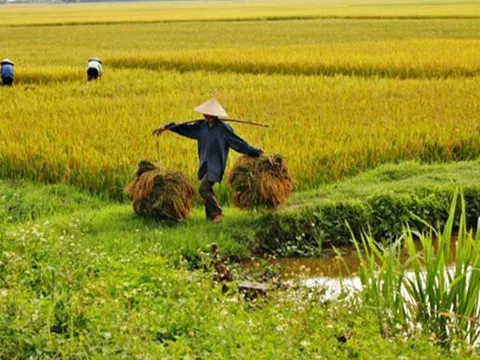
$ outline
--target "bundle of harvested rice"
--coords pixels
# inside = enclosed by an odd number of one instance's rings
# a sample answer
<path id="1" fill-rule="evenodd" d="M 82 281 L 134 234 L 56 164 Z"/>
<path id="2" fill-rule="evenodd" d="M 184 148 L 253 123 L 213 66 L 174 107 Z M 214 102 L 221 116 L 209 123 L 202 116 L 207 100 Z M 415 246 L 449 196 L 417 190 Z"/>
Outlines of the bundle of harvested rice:
<path id="1" fill-rule="evenodd" d="M 137 214 L 167 220 L 185 220 L 191 210 L 195 191 L 184 174 L 178 171 L 162 169 L 148 161 L 143 160 L 138 165 L 138 169 L 136 173 L 136 177 L 127 187 L 126 192 L 133 201 L 134 210 Z"/>
<path id="2" fill-rule="evenodd" d="M 253 209 L 266 208 L 273 209 L 286 204 L 295 186 L 289 174 L 282 155 L 276 154 L 272 155 L 255 158 L 244 156 L 238 158 L 229 176 L 229 182 L 234 191 L 233 196 L 233 203 L 240 208 L 245 209 Z"/>

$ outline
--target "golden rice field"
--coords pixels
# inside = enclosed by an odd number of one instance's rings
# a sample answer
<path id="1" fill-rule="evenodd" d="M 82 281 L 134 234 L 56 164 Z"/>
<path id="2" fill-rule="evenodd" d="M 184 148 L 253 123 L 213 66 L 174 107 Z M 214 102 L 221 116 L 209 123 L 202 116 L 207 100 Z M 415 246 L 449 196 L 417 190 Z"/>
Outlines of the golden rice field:
<path id="1" fill-rule="evenodd" d="M 112 67 L 121 68 L 169 69 L 184 71 L 204 70 L 208 71 L 262 74 L 270 74 L 274 73 L 294 75 L 333 75 L 372 76 L 404 78 L 469 77 L 476 77 L 480 72 L 480 40 L 452 40 L 429 40 L 377 41 L 312 45 L 296 45 L 241 49 L 209 49 L 155 52 L 130 54 L 107 59 Z"/>
<path id="2" fill-rule="evenodd" d="M 16 62 L 17 84 L 14 88 L 0 88 L 0 178 L 28 178 L 50 182 L 65 181 L 96 192 L 119 197 L 141 159 L 159 160 L 167 166 L 183 170 L 194 178 L 197 164 L 195 143 L 168 133 L 157 139 L 151 138 L 150 132 L 161 123 L 196 118 L 193 108 L 212 95 L 216 96 L 232 116 L 270 124 L 269 130 L 240 125 L 234 126 L 240 135 L 269 152 L 281 152 L 285 157 L 300 189 L 312 188 L 387 162 L 415 159 L 431 162 L 478 158 L 480 151 L 480 1 L 463 1 L 458 6 L 452 1 L 359 1 L 341 5 L 338 1 L 201 3 L 166 3 L 0 7 L 0 57 L 8 56 Z M 83 70 L 89 56 L 99 56 L 104 60 L 105 76 L 100 82 L 87 84 Z M 249 21 L 212 21 L 216 19 L 238 19 L 249 17 Z M 288 19 L 263 20 L 267 16 Z"/>
<path id="3" fill-rule="evenodd" d="M 241 0 L 237 1 L 187 1 L 148 3 L 127 3 L 120 6 L 113 6 L 109 4 L 97 4 L 89 5 L 90 11 L 85 11 L 85 6 L 76 4 L 63 5 L 21 6 L 2 9 L 2 24 L 12 26 L 27 25 L 109 23 L 199 21 L 262 19 L 315 18 L 335 17 L 340 18 L 380 18 L 384 17 L 405 18 L 413 17 L 418 18 L 452 18 L 463 17 L 476 18 L 480 17 L 480 10 L 478 6 L 478 0 L 464 0 L 460 1 L 450 0 L 357 0 L 301 0 L 297 1 L 287 0 Z"/>

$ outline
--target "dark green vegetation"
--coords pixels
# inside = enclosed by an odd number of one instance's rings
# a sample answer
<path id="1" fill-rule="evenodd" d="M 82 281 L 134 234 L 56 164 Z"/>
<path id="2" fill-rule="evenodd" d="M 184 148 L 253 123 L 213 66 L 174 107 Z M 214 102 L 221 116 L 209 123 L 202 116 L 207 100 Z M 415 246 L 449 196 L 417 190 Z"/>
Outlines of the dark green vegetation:
<path id="1" fill-rule="evenodd" d="M 437 227 L 445 223 L 448 217 L 451 201 L 456 187 L 462 187 L 467 205 L 467 224 L 474 227 L 480 212 L 480 187 L 478 181 L 480 174 L 480 162 L 459 162 L 446 165 L 421 165 L 417 163 L 405 163 L 398 165 L 386 165 L 353 178 L 331 185 L 322 187 L 315 191 L 298 194 L 286 211 L 265 216 L 259 219 L 260 227 L 257 236 L 259 251 L 275 252 L 284 255 L 303 255 L 314 254 L 318 248 L 327 245 L 344 245 L 350 243 L 352 233 L 357 236 L 364 232 L 371 234 L 376 239 L 382 239 L 388 242 L 401 235 L 403 227 L 408 223 L 413 228 L 420 231 L 428 229 L 417 217 Z"/>
<path id="2" fill-rule="evenodd" d="M 310 359 L 319 358 L 336 359 L 369 358 L 390 359 L 479 358 L 467 348 L 458 343 L 450 353 L 435 344 L 426 334 L 420 333 L 408 339 L 400 331 L 381 335 L 374 310 L 365 308 L 351 300 L 322 301 L 323 289 L 290 288 L 272 293 L 266 298 L 248 302 L 239 295 L 234 282 L 226 294 L 212 280 L 209 257 L 205 251 L 209 243 L 216 241 L 225 254 L 249 255 L 254 244 L 237 242 L 238 235 L 245 235 L 244 228 L 265 218 L 227 209 L 227 221 L 218 227 L 205 223 L 198 208 L 190 222 L 173 226 L 165 223 L 148 222 L 135 216 L 129 205 L 104 202 L 62 185 L 38 185 L 1 183 L 0 188 L 0 224 L 0 359 L 49 358 L 85 359 L 90 358 L 201 358 Z M 370 179 L 364 190 L 364 198 L 381 190 L 401 194 L 413 185 L 428 181 L 439 186 L 455 174 L 458 183 L 475 176 L 479 170 L 479 163 L 462 163 L 422 168 L 415 164 L 385 167 L 364 175 L 363 180 Z M 356 178 L 336 186 L 319 190 L 318 194 L 334 203 L 354 194 Z M 304 203 L 318 203 L 318 198 L 311 193 L 296 197 L 297 207 Z"/>

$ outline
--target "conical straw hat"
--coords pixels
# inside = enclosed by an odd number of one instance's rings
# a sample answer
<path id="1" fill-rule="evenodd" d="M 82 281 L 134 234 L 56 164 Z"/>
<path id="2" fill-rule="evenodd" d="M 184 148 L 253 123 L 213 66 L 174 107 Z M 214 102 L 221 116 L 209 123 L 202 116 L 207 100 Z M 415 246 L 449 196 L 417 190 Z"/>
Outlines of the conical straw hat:
<path id="1" fill-rule="evenodd" d="M 92 57 L 94 58 L 90 58 L 88 61 L 88 62 L 95 61 L 101 64 L 102 64 L 102 61 L 97 57 Z"/>
<path id="2" fill-rule="evenodd" d="M 10 59 L 6 58 L 7 59 L 2 60 L 0 64 L 3 65 L 3 64 L 7 64 L 14 65 L 14 64 Z"/>
<path id="3" fill-rule="evenodd" d="M 225 110 L 215 98 L 212 98 L 195 108 L 194 111 L 195 111 L 202 114 L 220 117 L 228 117 L 228 115 L 226 111 Z"/>

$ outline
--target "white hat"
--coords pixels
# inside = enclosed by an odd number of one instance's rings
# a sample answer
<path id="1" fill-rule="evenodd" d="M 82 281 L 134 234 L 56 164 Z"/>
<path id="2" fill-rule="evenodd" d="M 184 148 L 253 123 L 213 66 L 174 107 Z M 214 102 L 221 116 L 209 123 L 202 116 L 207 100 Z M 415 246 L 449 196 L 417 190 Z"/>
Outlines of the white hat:
<path id="1" fill-rule="evenodd" d="M 93 61 L 95 61 L 101 64 L 102 64 L 102 61 L 97 57 L 92 57 L 94 58 L 90 58 L 88 61 L 88 62 Z"/>
<path id="2" fill-rule="evenodd" d="M 214 116 L 219 117 L 228 117 L 228 115 L 226 111 L 225 110 L 215 98 L 211 98 L 194 109 L 194 111 L 195 111 L 202 114 Z"/>
<path id="3" fill-rule="evenodd" d="M 14 65 L 14 64 L 10 59 L 6 58 L 5 59 L 1 61 L 1 65 L 7 64 Z"/>

